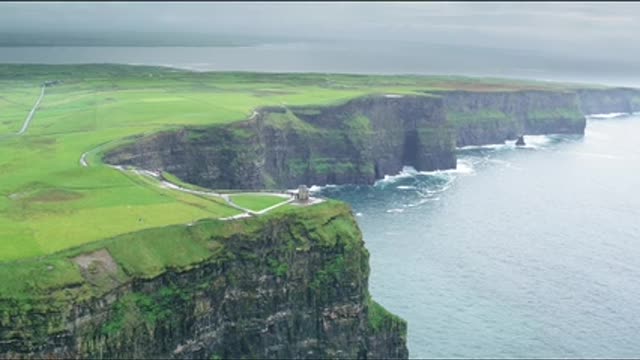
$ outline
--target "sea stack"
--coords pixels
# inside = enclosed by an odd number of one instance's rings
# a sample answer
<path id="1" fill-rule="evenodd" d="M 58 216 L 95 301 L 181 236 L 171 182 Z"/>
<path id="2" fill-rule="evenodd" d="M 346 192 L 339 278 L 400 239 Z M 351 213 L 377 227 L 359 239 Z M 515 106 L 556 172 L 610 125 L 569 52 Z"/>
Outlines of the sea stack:
<path id="1" fill-rule="evenodd" d="M 517 140 L 515 144 L 517 146 L 524 146 L 526 145 L 524 139 L 524 135 L 523 135 L 521 136 L 517 139 Z"/>

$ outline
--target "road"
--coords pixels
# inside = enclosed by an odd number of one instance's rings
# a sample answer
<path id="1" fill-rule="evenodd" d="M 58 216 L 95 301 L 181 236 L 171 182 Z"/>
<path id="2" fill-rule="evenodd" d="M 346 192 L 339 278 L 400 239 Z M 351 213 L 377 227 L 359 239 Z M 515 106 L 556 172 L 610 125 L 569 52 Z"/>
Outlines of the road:
<path id="1" fill-rule="evenodd" d="M 41 91 L 41 93 L 35 104 L 28 115 L 22 127 L 18 133 L 16 134 L 19 135 L 23 135 L 28 129 L 30 125 L 35 114 L 36 110 L 40 104 L 44 96 L 46 87 L 47 86 L 43 85 Z"/>

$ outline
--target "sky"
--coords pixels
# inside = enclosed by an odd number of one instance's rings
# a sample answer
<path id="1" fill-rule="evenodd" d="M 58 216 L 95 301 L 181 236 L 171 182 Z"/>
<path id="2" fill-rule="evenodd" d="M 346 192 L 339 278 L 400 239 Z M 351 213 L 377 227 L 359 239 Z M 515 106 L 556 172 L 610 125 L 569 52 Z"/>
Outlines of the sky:
<path id="1" fill-rule="evenodd" d="M 636 46 L 636 38 L 640 32 L 640 3 L 610 2 L 532 2 L 528 3 L 510 2 L 329 2 L 325 3 L 303 2 L 262 3 L 258 2 L 175 2 L 101 2 L 70 2 L 58 3 L 2 2 L 0 6 L 0 34 L 25 32 L 45 34 L 55 32 L 102 33 L 117 31 L 133 35 L 141 33 L 167 32 L 187 35 L 195 34 L 291 38 L 304 41 L 337 41 L 393 47 L 397 44 L 440 45 L 468 49 L 470 57 L 477 51 L 492 52 L 493 56 L 504 54 L 549 58 L 553 61 L 584 63 L 585 69 L 592 70 L 594 66 L 616 67 L 618 72 L 626 69 L 630 72 L 640 69 L 634 64 L 640 63 L 640 46 Z M 461 56 L 458 52 L 450 56 Z"/>

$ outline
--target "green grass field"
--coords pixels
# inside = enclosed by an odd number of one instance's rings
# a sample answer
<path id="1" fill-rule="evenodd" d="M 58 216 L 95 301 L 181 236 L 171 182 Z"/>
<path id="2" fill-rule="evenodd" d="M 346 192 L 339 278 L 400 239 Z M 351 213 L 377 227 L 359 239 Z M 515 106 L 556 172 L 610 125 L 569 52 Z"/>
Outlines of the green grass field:
<path id="1" fill-rule="evenodd" d="M 293 105 L 329 104 L 372 93 L 410 93 L 457 88 L 479 90 L 508 90 L 520 88 L 557 88 L 555 84 L 455 77 L 376 76 L 308 74 L 196 73 L 165 68 L 116 65 L 80 65 L 58 66 L 30 65 L 0 65 L 0 262 L 40 256 L 82 244 L 143 229 L 194 222 L 199 219 L 230 216 L 239 213 L 221 201 L 159 188 L 142 178 L 123 173 L 100 163 L 99 146 L 112 144 L 128 136 L 148 133 L 190 125 L 223 124 L 246 119 L 257 106 L 282 104 Z M 15 136 L 38 96 L 41 84 L 47 80 L 63 80 L 62 84 L 49 87 L 28 131 L 22 136 Z M 243 195 L 234 197 L 234 201 L 252 209 L 260 209 L 280 202 L 280 197 Z M 79 163 L 84 152 L 89 152 L 87 168 Z"/>
<path id="2" fill-rule="evenodd" d="M 270 207 L 288 200 L 287 198 L 271 195 L 266 194 L 262 195 L 254 194 L 237 194 L 230 196 L 231 200 L 236 204 L 244 208 L 256 211 L 259 211 Z"/>

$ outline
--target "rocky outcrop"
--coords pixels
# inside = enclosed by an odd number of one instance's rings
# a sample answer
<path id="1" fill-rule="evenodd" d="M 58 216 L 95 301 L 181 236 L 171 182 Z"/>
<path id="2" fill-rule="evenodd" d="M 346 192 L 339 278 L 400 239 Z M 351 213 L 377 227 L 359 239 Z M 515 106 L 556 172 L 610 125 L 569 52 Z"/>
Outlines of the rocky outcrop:
<path id="1" fill-rule="evenodd" d="M 9 292 L 0 292 L 0 358 L 311 358 L 407 358 L 406 323 L 371 300 L 368 291 L 368 253 L 364 247 L 361 233 L 349 208 L 342 203 L 326 202 L 318 205 L 247 220 L 228 222 L 209 220 L 199 222 L 189 227 L 184 225 L 144 231 L 97 243 L 40 260 L 0 266 L 0 270 L 19 274 L 47 266 L 47 274 Z M 172 236 L 179 236 L 179 247 L 187 249 L 199 246 L 202 250 L 164 257 L 160 255 L 164 250 L 176 254 L 170 247 L 165 249 Z M 145 243 L 152 243 L 150 252 L 138 253 Z M 155 257 L 160 262 L 152 266 L 149 260 Z"/>

